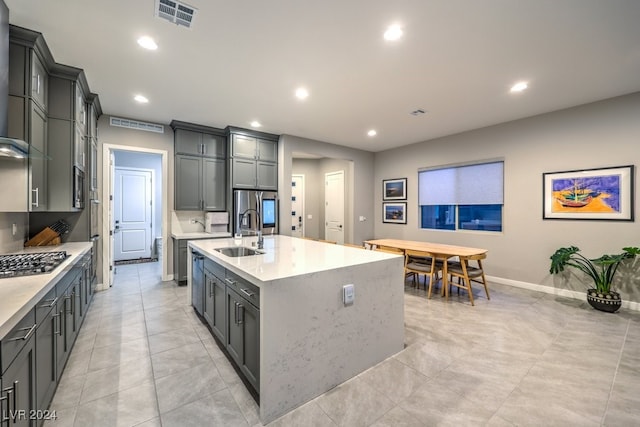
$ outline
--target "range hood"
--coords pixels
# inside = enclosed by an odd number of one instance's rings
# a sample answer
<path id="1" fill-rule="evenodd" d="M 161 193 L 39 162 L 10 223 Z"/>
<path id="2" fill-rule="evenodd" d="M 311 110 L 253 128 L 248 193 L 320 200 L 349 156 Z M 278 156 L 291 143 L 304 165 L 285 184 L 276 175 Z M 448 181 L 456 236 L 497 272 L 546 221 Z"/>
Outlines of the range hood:
<path id="1" fill-rule="evenodd" d="M 29 150 L 30 148 L 27 142 L 17 139 L 5 137 L 0 137 L 0 156 L 5 157 L 21 158 L 25 158 L 29 157 Z M 32 147 L 32 152 L 35 151 Z"/>

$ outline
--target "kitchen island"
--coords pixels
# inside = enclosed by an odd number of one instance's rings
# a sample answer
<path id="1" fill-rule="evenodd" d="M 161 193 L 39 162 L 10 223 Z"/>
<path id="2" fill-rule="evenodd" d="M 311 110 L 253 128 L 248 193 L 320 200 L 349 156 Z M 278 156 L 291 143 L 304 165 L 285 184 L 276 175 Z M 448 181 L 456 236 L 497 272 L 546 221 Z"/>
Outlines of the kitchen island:
<path id="1" fill-rule="evenodd" d="M 240 291 L 260 299 L 254 303 L 258 309 L 247 315 L 247 324 L 256 315 L 254 323 L 259 329 L 259 346 L 257 378 L 261 422 L 265 424 L 273 420 L 386 359 L 404 348 L 404 286 L 403 257 L 396 255 L 283 236 L 265 236 L 263 254 L 235 257 L 224 255 L 215 249 L 237 246 L 233 239 L 198 240 L 188 242 L 191 248 L 212 262 L 219 274 L 226 274 L 227 295 L 238 293 L 229 286 L 243 280 L 251 284 Z M 238 316 L 237 307 L 227 302 L 223 341 L 214 333 L 223 347 L 229 349 L 228 336 L 239 319 L 244 322 L 245 314 Z M 353 285 L 353 302 L 344 304 L 343 285 Z M 256 238 L 245 237 L 239 246 L 251 248 Z M 191 286 L 192 274 L 190 269 L 188 285 Z M 192 254 L 190 250 L 188 263 L 190 267 Z"/>

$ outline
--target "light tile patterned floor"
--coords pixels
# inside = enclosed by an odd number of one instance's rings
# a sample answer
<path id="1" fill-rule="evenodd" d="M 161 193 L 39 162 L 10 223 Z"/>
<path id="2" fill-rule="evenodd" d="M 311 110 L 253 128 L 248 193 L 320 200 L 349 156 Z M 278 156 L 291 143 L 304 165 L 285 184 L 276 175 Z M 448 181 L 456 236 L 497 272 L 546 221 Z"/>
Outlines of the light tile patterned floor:
<path id="1" fill-rule="evenodd" d="M 492 284 L 490 302 L 479 289 L 476 293 L 476 307 L 471 307 L 465 294 L 455 295 L 447 302 L 439 296 L 427 301 L 424 290 L 406 286 L 405 297 L 406 350 L 275 421 L 269 426 L 548 426 L 640 426 L 640 313 L 623 309 L 617 314 L 600 313 L 581 301 Z M 50 426 L 260 426 L 256 404 L 211 336 L 186 301 L 187 288 L 161 281 L 158 262 L 119 266 L 113 288 L 97 294 L 81 330 L 50 409 L 56 411 L 59 419 L 46 423 Z"/>

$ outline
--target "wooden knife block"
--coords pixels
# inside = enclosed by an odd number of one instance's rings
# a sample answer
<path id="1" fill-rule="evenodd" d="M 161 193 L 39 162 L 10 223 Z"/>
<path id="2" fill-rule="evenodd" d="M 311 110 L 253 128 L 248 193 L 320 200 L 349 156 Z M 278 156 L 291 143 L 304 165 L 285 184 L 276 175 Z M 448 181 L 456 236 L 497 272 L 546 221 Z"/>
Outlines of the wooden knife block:
<path id="1" fill-rule="evenodd" d="M 32 238 L 25 243 L 24 247 L 40 246 L 44 246 L 57 245 L 61 244 L 61 239 L 58 233 L 48 227 L 46 227 L 40 232 Z"/>

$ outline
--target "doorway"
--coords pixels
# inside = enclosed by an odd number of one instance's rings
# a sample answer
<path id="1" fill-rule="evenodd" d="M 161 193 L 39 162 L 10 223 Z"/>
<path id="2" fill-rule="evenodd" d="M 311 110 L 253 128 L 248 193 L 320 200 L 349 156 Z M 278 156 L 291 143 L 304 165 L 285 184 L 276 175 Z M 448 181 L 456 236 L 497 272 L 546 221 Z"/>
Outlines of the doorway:
<path id="1" fill-rule="evenodd" d="M 154 170 L 148 169 L 121 167 L 115 165 L 115 172 L 114 205 L 113 209 L 114 223 L 114 261 L 122 261 L 140 259 L 151 259 L 153 246 L 153 223 L 152 210 L 154 202 L 152 188 Z"/>
<path id="2" fill-rule="evenodd" d="M 344 171 L 330 172 L 325 174 L 325 239 L 336 242 L 339 244 L 344 244 L 344 211 L 345 201 L 344 178 Z"/>
<path id="3" fill-rule="evenodd" d="M 292 223 L 291 228 L 291 236 L 300 238 L 305 237 L 305 229 L 304 225 L 305 219 L 305 176 L 302 174 L 292 174 L 291 201 L 291 219 Z"/>
<path id="4" fill-rule="evenodd" d="M 167 234 L 169 228 L 168 223 L 168 154 L 167 150 L 161 150 L 139 147 L 110 144 L 104 143 L 102 150 L 102 206 L 104 207 L 101 220 L 102 224 L 102 235 L 109 237 L 102 240 L 102 253 L 106 255 L 102 265 L 102 284 L 100 289 L 108 289 L 113 283 L 113 277 L 115 257 L 115 241 L 114 237 L 115 225 L 114 204 L 114 186 L 108 185 L 111 183 L 115 184 L 115 166 L 127 166 L 127 163 L 121 163 L 119 156 L 123 154 L 133 156 L 155 155 L 160 157 L 160 172 L 154 173 L 152 191 L 156 195 L 152 198 L 161 202 L 155 204 L 152 215 L 152 228 L 155 234 L 160 236 L 161 252 L 157 255 L 161 258 L 162 270 L 162 280 L 167 281 L 171 279 L 168 275 Z M 152 233 L 152 244 L 155 244 L 154 237 Z M 109 160 L 116 158 L 114 164 Z M 142 166 L 137 159 L 136 164 Z"/>

